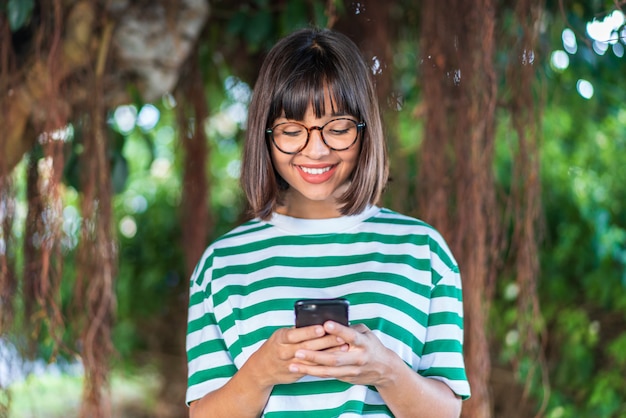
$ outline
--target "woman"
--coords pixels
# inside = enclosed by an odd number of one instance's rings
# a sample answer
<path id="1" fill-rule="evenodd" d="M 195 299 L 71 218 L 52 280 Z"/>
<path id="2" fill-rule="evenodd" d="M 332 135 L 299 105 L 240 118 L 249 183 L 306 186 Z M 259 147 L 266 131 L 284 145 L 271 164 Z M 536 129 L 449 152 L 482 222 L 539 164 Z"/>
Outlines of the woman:
<path id="1" fill-rule="evenodd" d="M 343 35 L 329 30 L 302 29 L 279 41 L 266 57 L 253 93 L 240 179 L 255 218 L 217 240 L 207 249 L 192 276 L 187 341 L 189 373 L 187 399 L 192 417 L 242 416 L 291 417 L 382 416 L 451 417 L 460 415 L 461 401 L 470 395 L 462 354 L 463 330 L 461 284 L 456 263 L 442 237 L 426 223 L 376 206 L 386 183 L 388 170 L 378 105 L 369 70 L 354 43 Z M 293 307 L 297 299 L 342 297 L 350 301 L 350 327 L 331 322 L 295 329 Z"/>

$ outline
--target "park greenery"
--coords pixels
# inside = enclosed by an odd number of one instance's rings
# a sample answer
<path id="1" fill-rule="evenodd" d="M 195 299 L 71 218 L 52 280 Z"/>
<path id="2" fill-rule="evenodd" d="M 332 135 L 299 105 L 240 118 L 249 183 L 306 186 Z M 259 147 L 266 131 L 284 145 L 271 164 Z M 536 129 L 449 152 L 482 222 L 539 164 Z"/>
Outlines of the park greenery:
<path id="1" fill-rule="evenodd" d="M 538 174 L 541 183 L 536 286 L 539 311 L 530 319 L 541 344 L 538 356 L 524 350 L 525 331 L 518 328 L 524 314 L 518 308 L 519 287 L 514 269 L 503 266 L 495 280 L 487 330 L 492 368 L 490 379 L 494 417 L 601 418 L 626 418 L 626 153 L 626 23 L 617 1 L 577 1 L 541 2 L 540 36 L 534 56 L 535 80 L 532 86 L 540 118 L 538 150 Z M 184 381 L 184 321 L 188 275 L 182 241 L 183 223 L 194 223 L 182 213 L 185 162 L 180 138 L 185 129 L 180 123 L 181 96 L 172 91 L 146 101 L 132 81 L 126 81 L 127 99 L 106 110 L 108 153 L 113 194 L 111 203 L 117 258 L 111 364 L 114 405 L 117 398 L 135 406 L 118 416 L 149 416 L 165 410 L 163 393 L 179 391 L 172 399 L 179 399 L 184 388 L 170 383 Z M 333 4 L 339 20 L 362 15 L 371 1 L 351 2 L 254 1 L 213 2 L 194 59 L 200 69 L 207 113 L 197 126 L 205 131 L 208 160 L 203 174 L 209 180 L 207 244 L 243 220 L 246 208 L 238 185 L 239 159 L 246 122 L 246 110 L 261 57 L 277 38 L 296 28 L 311 24 L 328 25 L 328 4 Z M 50 373 L 39 373 L 33 364 L 56 364 L 63 377 L 56 389 L 74 394 L 59 416 L 77 414 L 81 374 L 80 361 L 73 344 L 77 334 L 69 325 L 58 339 L 45 322 L 34 331 L 24 313 L 24 294 L 17 290 L 14 304 L 16 313 L 12 325 L 0 335 L 0 363 L 10 358 L 11 367 L 0 367 L 1 402 L 7 406 L 6 416 L 23 416 L 57 402 L 54 396 L 28 397 L 28 391 L 49 392 Z M 391 165 L 405 169 L 403 178 L 394 178 L 383 203 L 393 209 L 416 214 L 415 184 L 400 189 L 396 183 L 406 177 L 415 183 L 424 131 L 420 108 L 424 90 L 419 80 L 418 7 L 407 1 L 393 1 L 389 6 L 395 23 L 391 62 L 373 62 L 373 72 L 390 72 L 395 105 L 385 107 L 384 119 L 390 139 Z M 82 167 L 78 158 L 85 148 L 81 134 L 83 127 L 77 120 L 60 130 L 66 156 L 61 183 L 62 217 L 61 250 L 63 267 L 58 296 L 63 315 L 72 310 L 81 227 Z M 28 166 L 43 156 L 42 145 L 33 145 L 10 173 L 16 204 L 12 228 L 16 237 L 15 270 L 19 272 L 26 265 L 22 248 L 27 236 Z M 499 109 L 495 115 L 495 154 L 492 170 L 501 194 L 512 188 L 510 113 Z M 34 1 L 9 1 L 0 7 L 0 15 L 15 36 L 31 26 L 39 8 Z M 504 72 L 509 57 L 501 50 L 495 52 L 496 67 Z M 505 10 L 498 18 L 509 18 Z"/>

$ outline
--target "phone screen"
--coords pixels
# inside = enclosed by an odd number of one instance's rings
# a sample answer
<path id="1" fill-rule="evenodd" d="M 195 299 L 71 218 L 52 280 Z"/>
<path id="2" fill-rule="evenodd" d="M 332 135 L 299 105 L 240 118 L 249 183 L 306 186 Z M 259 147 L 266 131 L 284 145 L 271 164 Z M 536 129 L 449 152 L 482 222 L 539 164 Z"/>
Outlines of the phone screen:
<path id="1" fill-rule="evenodd" d="M 302 327 L 321 324 L 329 320 L 348 326 L 348 315 L 349 301 L 343 298 L 337 298 L 335 299 L 304 299 L 296 301 L 294 306 L 296 321 L 295 319 L 296 327 Z"/>

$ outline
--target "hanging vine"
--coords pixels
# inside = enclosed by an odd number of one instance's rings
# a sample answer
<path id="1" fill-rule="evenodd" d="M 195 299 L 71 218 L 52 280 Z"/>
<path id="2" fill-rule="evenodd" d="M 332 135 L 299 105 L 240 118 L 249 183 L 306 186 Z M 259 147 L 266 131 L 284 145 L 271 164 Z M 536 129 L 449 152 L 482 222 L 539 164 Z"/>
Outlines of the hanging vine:
<path id="1" fill-rule="evenodd" d="M 115 256 L 110 229 L 111 209 L 107 146 L 103 131 L 105 127 L 105 111 L 102 99 L 101 71 L 90 84 L 94 93 L 87 105 L 91 130 L 84 142 L 85 148 L 83 210 L 83 233 L 81 239 L 82 268 L 77 283 L 77 303 L 86 309 L 74 318 L 68 318 L 62 310 L 61 283 L 64 256 L 62 249 L 63 170 L 69 133 L 67 128 L 72 110 L 66 99 L 72 95 L 65 90 L 71 86 L 77 73 L 92 66 L 91 44 L 98 2 L 80 0 L 67 9 L 62 0 L 46 0 L 38 3 L 27 31 L 20 51 L 30 58 L 20 66 L 14 64 L 16 59 L 13 36 L 3 37 L 2 77 L 1 84 L 7 87 L 8 95 L 1 98 L 2 113 L 0 119 L 6 128 L 0 161 L 3 189 L 2 233 L 7 243 L 13 243 L 13 208 L 15 200 L 9 174 L 28 149 L 26 196 L 28 208 L 24 228 L 24 266 L 20 284 L 13 269 L 15 255 L 5 251 L 0 259 L 2 271 L 2 298 L 12 298 L 20 288 L 24 302 L 23 322 L 29 342 L 28 354 L 33 357 L 38 343 L 49 338 L 52 342 L 52 362 L 60 351 L 67 355 L 80 354 L 85 369 L 86 379 L 82 416 L 108 417 L 106 402 L 98 395 L 105 385 L 111 351 L 110 334 Z M 80 324 L 84 326 L 79 346 L 75 348 L 64 344 L 65 333 Z M 3 304 L 2 331 L 11 332 L 12 311 Z M 2 15 L 2 32 L 9 33 L 6 22 Z M 84 293 L 81 288 L 82 283 L 89 283 Z"/>
<path id="2" fill-rule="evenodd" d="M 510 253 L 519 290 L 518 300 L 518 328 L 522 349 L 521 354 L 530 358 L 530 367 L 525 376 L 526 384 L 523 396 L 528 397 L 530 393 L 530 385 L 539 381 L 543 387 L 544 396 L 536 416 L 541 416 L 547 405 L 550 391 L 546 361 L 544 355 L 545 328 L 540 310 L 537 289 L 539 270 L 539 254 L 541 207 L 540 196 L 541 192 L 540 173 L 540 115 L 544 100 L 542 92 L 535 87 L 538 73 L 540 24 L 544 7 L 543 3 L 529 0 L 521 0 L 516 3 L 515 18 L 518 29 L 510 32 L 512 37 L 508 41 L 513 55 L 506 70 L 506 86 L 510 93 L 507 105 L 510 110 L 514 136 L 510 139 L 511 153 L 514 157 L 511 177 L 510 208 L 509 220 L 513 228 L 510 245 Z M 539 373 L 540 379 L 534 379 Z"/>

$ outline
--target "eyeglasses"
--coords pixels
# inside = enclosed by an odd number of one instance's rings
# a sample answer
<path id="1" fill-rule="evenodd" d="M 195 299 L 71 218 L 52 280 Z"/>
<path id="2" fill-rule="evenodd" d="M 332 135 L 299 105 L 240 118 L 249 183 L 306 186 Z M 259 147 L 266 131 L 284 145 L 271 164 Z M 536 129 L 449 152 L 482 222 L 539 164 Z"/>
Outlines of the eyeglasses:
<path id="1" fill-rule="evenodd" d="M 365 126 L 365 122 L 358 122 L 349 118 L 337 118 L 329 121 L 321 126 L 313 126 L 309 128 L 298 122 L 286 122 L 280 123 L 265 131 L 270 136 L 277 149 L 286 154 L 296 154 L 306 147 L 312 130 L 318 130 L 325 145 L 332 150 L 337 151 L 347 150 L 356 143 L 359 133 Z"/>

